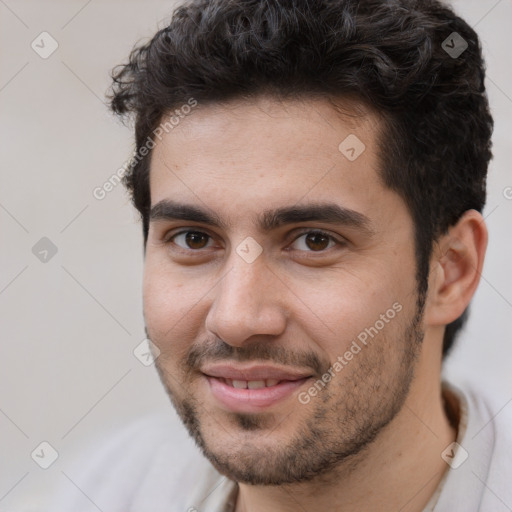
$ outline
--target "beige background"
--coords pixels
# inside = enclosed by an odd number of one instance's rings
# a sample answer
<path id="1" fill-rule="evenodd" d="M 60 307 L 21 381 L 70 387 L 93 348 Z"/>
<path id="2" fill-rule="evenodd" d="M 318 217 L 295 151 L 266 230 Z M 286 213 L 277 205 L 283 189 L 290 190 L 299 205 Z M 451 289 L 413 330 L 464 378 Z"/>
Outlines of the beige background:
<path id="1" fill-rule="evenodd" d="M 152 35 L 171 12 L 173 1 L 54 1 L 0 0 L 0 117 L 1 173 L 0 206 L 1 243 L 0 292 L 2 355 L 0 361 L 0 424 L 1 434 L 0 511 L 43 511 L 47 495 L 70 474 L 70 463 L 77 451 L 136 417 L 170 407 L 152 366 L 144 367 L 132 353 L 144 337 L 141 294 L 142 262 L 141 228 L 121 185 L 100 201 L 93 197 L 92 190 L 101 185 L 126 161 L 132 149 L 131 132 L 111 117 L 103 103 L 103 94 L 109 85 L 109 69 L 125 60 L 135 41 Z M 473 304 L 473 316 L 445 370 L 453 380 L 464 378 L 478 382 L 480 386 L 501 393 L 503 405 L 512 408 L 512 375 L 510 371 L 512 328 L 511 228 L 512 198 L 511 152 L 512 144 L 512 80 L 510 63 L 512 0 L 458 0 L 454 6 L 481 35 L 488 64 L 488 90 L 495 118 L 494 159 L 490 170 L 488 204 L 485 211 L 490 233 L 490 245 L 481 283 Z M 49 469 L 41 469 L 29 455 L 43 441 L 48 441 L 60 455 Z M 43 30 L 49 32 L 60 46 L 48 59 L 42 59 L 30 46 Z M 47 263 L 40 262 L 31 249 L 42 237 L 48 237 L 59 250 Z"/>

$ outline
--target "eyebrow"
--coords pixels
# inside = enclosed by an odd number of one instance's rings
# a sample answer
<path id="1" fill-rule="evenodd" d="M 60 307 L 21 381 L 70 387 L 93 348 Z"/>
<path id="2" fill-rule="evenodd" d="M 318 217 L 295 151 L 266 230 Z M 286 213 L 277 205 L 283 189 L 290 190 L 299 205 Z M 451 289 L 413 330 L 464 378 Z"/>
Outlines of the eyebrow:
<path id="1" fill-rule="evenodd" d="M 341 225 L 358 229 L 369 235 L 373 234 L 370 219 L 361 213 L 338 205 L 329 201 L 328 203 L 311 203 L 301 206 L 293 205 L 264 211 L 258 216 L 257 225 L 261 232 L 268 232 L 284 225 L 305 222 L 316 221 L 334 225 Z M 161 220 L 176 220 L 193 221 L 226 230 L 229 226 L 216 214 L 200 207 L 165 199 L 158 202 L 150 209 L 150 222 Z"/>

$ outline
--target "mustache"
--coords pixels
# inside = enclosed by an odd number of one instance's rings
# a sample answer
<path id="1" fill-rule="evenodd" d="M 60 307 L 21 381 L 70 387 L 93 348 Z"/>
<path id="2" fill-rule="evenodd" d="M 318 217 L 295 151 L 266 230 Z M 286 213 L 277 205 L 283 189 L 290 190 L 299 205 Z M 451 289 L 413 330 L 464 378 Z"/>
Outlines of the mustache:
<path id="1" fill-rule="evenodd" d="M 331 365 L 329 360 L 319 358 L 318 355 L 311 351 L 292 351 L 287 348 L 274 344 L 276 342 L 264 343 L 256 343 L 240 347 L 230 345 L 219 339 L 214 340 L 192 345 L 188 351 L 184 359 L 184 364 L 187 370 L 199 370 L 206 362 L 219 361 L 245 362 L 250 361 L 259 361 L 263 360 L 286 366 L 293 366 L 303 368 L 311 368 L 316 375 L 320 376 L 327 372 Z"/>

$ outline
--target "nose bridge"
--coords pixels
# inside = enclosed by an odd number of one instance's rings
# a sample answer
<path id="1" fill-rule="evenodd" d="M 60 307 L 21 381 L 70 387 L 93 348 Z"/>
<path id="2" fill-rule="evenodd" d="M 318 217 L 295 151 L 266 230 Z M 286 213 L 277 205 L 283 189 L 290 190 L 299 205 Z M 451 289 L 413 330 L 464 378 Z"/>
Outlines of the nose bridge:
<path id="1" fill-rule="evenodd" d="M 227 264 L 228 271 L 215 289 L 213 302 L 207 317 L 207 328 L 226 342 L 235 345 L 242 344 L 244 340 L 254 335 L 278 335 L 284 329 L 285 321 L 274 287 L 276 279 L 262 254 L 252 261 L 245 259 L 234 250 Z"/>
<path id="2" fill-rule="evenodd" d="M 262 256 L 258 257 L 255 261 L 249 263 L 242 258 L 237 253 L 233 252 L 229 262 L 229 271 L 224 280 L 220 283 L 220 287 L 217 299 L 221 302 L 223 307 L 234 308 L 238 310 L 239 316 L 246 314 L 253 318 L 258 316 L 262 308 L 266 305 L 270 305 L 271 297 L 268 296 L 268 284 L 271 273 Z"/>

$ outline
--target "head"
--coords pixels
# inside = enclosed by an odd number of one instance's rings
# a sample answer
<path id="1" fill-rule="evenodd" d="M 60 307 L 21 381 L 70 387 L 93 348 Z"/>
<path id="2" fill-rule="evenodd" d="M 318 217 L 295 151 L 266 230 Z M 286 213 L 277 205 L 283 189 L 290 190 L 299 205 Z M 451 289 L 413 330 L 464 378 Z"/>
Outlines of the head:
<path id="1" fill-rule="evenodd" d="M 142 218 L 145 254 L 144 307 L 147 335 L 161 352 L 156 362 L 163 384 L 192 435 L 218 469 L 241 482 L 272 484 L 310 479 L 363 451 L 394 418 L 404 404 L 424 349 L 444 357 L 451 348 L 477 284 L 486 240 L 481 228 L 492 123 L 484 88 L 484 69 L 477 34 L 448 8 L 437 1 L 240 2 L 216 0 L 190 2 L 176 10 L 170 23 L 145 44 L 134 48 L 128 63 L 115 70 L 110 106 L 118 115 L 134 115 L 137 152 L 124 181 Z M 235 407 L 219 376 L 229 364 L 258 387 L 268 362 L 278 377 L 285 374 L 289 395 L 272 405 L 256 402 Z M 456 31 L 468 45 L 457 58 L 447 52 L 443 42 Z"/>

